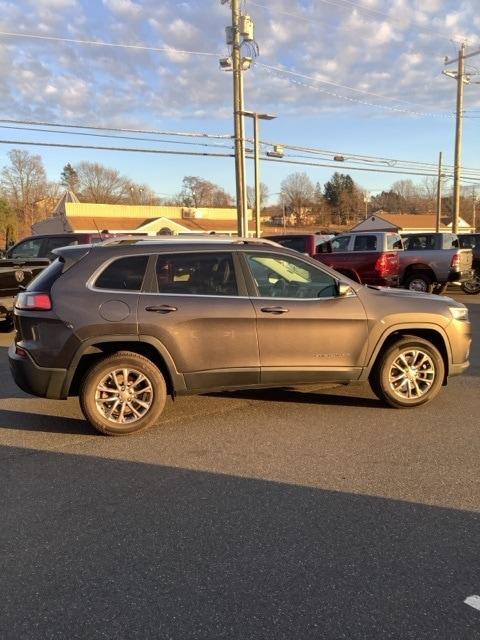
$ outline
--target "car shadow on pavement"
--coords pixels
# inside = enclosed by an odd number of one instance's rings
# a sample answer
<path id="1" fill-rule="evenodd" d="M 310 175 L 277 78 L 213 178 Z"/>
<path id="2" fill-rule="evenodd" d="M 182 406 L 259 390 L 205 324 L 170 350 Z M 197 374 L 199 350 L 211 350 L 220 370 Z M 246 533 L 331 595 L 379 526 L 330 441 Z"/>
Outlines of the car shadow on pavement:
<path id="1" fill-rule="evenodd" d="M 33 432 L 45 432 L 52 433 L 93 435 L 97 434 L 86 420 L 26 412 L 0 409 L 0 431 L 4 429 L 21 430 Z"/>
<path id="2" fill-rule="evenodd" d="M 297 388 L 283 388 L 252 390 L 244 390 L 227 392 L 209 393 L 204 395 L 215 397 L 222 397 L 226 398 L 231 397 L 267 402 L 283 402 L 318 405 L 334 405 L 352 407 L 365 407 L 376 408 L 380 407 L 387 408 L 381 401 L 375 398 L 368 398 L 357 395 L 355 396 L 327 393 L 321 389 L 315 392 L 309 391 L 303 391 Z"/>
<path id="3" fill-rule="evenodd" d="M 397 638 L 479 638 L 480 613 L 462 602 L 478 592 L 480 520 L 478 513 L 250 478 L 90 456 L 10 448 L 0 467 L 2 492 L 2 550 L 0 638 L 138 638 L 270 640 Z"/>

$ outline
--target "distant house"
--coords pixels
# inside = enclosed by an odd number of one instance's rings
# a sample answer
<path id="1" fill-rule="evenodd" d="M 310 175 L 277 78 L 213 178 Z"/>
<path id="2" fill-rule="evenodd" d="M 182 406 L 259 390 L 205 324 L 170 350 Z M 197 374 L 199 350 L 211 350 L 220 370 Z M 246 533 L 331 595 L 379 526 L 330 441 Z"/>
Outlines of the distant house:
<path id="1" fill-rule="evenodd" d="M 378 211 L 353 227 L 351 231 L 394 231 L 402 233 L 435 232 L 436 228 L 436 214 L 392 214 L 382 211 Z M 461 218 L 459 218 L 458 225 L 459 232 L 470 233 L 475 232 L 474 228 Z M 451 232 L 452 224 L 450 219 L 442 218 L 440 225 L 440 232 Z"/>
<path id="2" fill-rule="evenodd" d="M 233 235 L 237 233 L 237 208 L 194 208 L 170 206 L 121 205 L 81 203 L 66 193 L 57 204 L 50 218 L 38 222 L 32 225 L 32 234 L 76 232 L 89 232 L 106 231 L 110 233 L 158 235 L 164 233 L 180 234 L 197 233 L 219 233 Z M 248 210 L 249 228 L 253 233 L 252 210 Z"/>

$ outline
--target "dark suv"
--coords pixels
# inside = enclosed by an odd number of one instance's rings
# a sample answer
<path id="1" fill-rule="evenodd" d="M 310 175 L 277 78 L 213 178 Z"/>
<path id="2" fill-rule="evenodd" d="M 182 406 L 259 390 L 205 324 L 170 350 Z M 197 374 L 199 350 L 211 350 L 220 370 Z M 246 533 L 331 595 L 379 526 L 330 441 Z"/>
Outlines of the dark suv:
<path id="1" fill-rule="evenodd" d="M 69 245 L 76 244 L 99 242 L 109 235 L 97 233 L 64 233 L 62 234 L 46 234 L 26 237 L 9 248 L 4 257 L 0 258 L 0 318 L 10 319 L 14 300 L 19 290 L 23 288 L 55 258 L 53 251 L 57 248 Z"/>
<path id="2" fill-rule="evenodd" d="M 192 394 L 216 390 L 280 386 L 329 381 L 344 383 L 368 379 L 379 398 L 395 407 L 413 407 L 432 400 L 449 376 L 462 373 L 468 365 L 470 326 L 466 306 L 449 299 L 413 292 L 365 287 L 296 252 L 255 241 L 215 241 L 166 240 L 70 247 L 56 250 L 58 257 L 18 297 L 15 310 L 16 338 L 8 353 L 16 384 L 29 393 L 59 400 L 78 393 L 85 417 L 102 433 L 120 435 L 138 431 L 158 421 L 168 394 Z"/>

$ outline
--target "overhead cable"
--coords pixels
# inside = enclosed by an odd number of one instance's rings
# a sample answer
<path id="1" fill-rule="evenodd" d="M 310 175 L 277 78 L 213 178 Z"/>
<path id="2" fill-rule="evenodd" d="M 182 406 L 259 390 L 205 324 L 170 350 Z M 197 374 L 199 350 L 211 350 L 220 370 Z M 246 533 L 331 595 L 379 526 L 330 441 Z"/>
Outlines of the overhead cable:
<path id="1" fill-rule="evenodd" d="M 152 154 L 163 155 L 161 154 L 172 155 L 200 157 L 233 158 L 234 154 L 222 153 L 157 149 L 114 147 L 55 143 L 32 141 L 31 142 L 14 140 L 0 140 L 0 144 L 32 146 L 74 149 L 84 149 L 100 151 L 108 151 Z M 353 171 L 384 173 L 400 175 L 437 176 L 434 172 L 418 171 L 409 171 L 402 169 L 391 169 L 368 167 L 357 167 L 348 165 L 343 168 Z M 285 158 L 279 159 L 266 156 L 261 158 L 263 161 L 315 167 L 332 168 L 332 164 L 310 162 L 294 159 L 290 160 Z M 467 179 L 471 183 L 480 183 L 480 176 L 478 181 L 471 178 Z M 450 178 L 454 176 L 449 174 L 444 174 L 444 177 Z M 252 158 L 252 153 L 247 155 Z"/>
<path id="2" fill-rule="evenodd" d="M 428 112 L 421 112 L 393 106 L 369 102 L 327 90 L 317 86 L 309 84 L 293 79 L 292 76 L 310 80 L 316 83 L 331 85 L 342 89 L 376 97 L 382 99 L 390 100 L 396 102 L 406 102 L 399 99 L 354 88 L 347 85 L 321 80 L 314 77 L 274 66 L 256 62 L 255 66 L 260 67 L 270 72 L 290 76 L 289 81 L 295 84 L 319 91 L 337 98 L 366 105 L 367 106 L 424 117 L 439 117 L 454 118 L 454 113 Z"/>
<path id="3" fill-rule="evenodd" d="M 76 44 L 92 46 L 109 47 L 125 49 L 147 51 L 165 53 L 173 53 L 191 55 L 218 57 L 219 53 L 197 51 L 181 50 L 170 47 L 153 47 L 145 45 L 139 45 L 115 43 L 101 41 L 76 39 L 18 32 L 14 32 L 0 31 L 0 36 L 22 38 L 49 41 L 72 44 Z"/>
<path id="4" fill-rule="evenodd" d="M 136 133 L 158 135 L 166 135 L 192 137 L 199 137 L 217 139 L 231 139 L 234 137 L 230 134 L 212 134 L 200 132 L 194 132 L 148 129 L 140 129 L 98 126 L 87 124 L 76 124 L 40 121 L 0 118 L 0 123 L 29 125 L 36 126 L 41 126 L 58 127 L 72 129 L 86 129 L 102 131 L 110 131 L 130 133 Z"/>
<path id="5" fill-rule="evenodd" d="M 209 147 L 220 148 L 232 148 L 232 145 L 225 144 L 214 142 L 193 142 L 182 140 L 170 140 L 163 138 L 156 139 L 152 138 L 138 137 L 123 135 L 119 135 L 103 133 L 93 133 L 78 131 L 64 131 L 52 129 L 8 125 L 0 124 L 0 129 L 4 129 L 29 132 L 35 132 L 59 134 L 77 136 L 104 138 L 135 141 L 152 142 L 171 144 Z"/>

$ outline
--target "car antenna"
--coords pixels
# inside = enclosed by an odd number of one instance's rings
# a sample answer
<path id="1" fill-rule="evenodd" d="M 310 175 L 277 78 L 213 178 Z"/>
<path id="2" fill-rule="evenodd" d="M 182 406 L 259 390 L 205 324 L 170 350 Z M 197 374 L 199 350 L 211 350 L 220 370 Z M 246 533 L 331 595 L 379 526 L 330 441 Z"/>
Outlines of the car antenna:
<path id="1" fill-rule="evenodd" d="M 99 228 L 96 222 L 95 218 L 92 218 L 92 219 L 97 230 L 100 236 L 100 240 L 103 241 L 103 237 L 102 233 Z"/>

